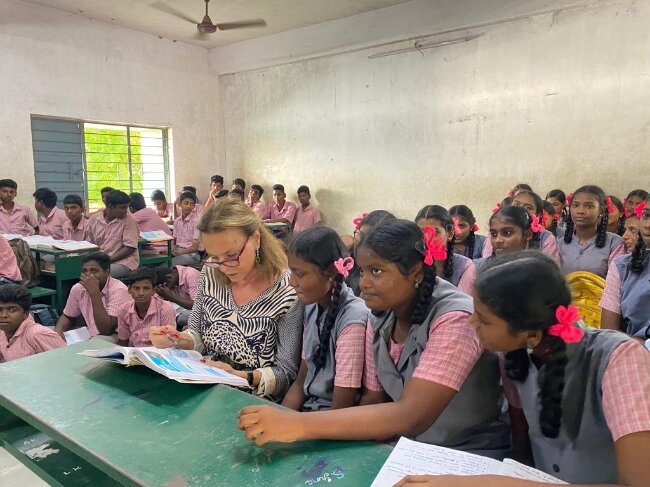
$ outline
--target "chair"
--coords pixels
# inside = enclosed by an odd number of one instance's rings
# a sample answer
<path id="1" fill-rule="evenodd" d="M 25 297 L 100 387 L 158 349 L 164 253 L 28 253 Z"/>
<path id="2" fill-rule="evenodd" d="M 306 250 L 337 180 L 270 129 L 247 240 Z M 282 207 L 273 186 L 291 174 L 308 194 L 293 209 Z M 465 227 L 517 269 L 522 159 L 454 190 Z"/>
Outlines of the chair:
<path id="1" fill-rule="evenodd" d="M 601 324 L 601 309 L 599 305 L 605 286 L 605 279 L 593 273 L 584 271 L 577 271 L 567 274 L 566 279 L 572 292 L 573 300 L 573 304 L 578 307 L 581 318 L 586 325 L 596 328 L 600 328 Z"/>
<path id="2" fill-rule="evenodd" d="M 57 291 L 53 289 L 41 287 L 40 286 L 30 287 L 29 290 L 32 295 L 32 299 L 33 298 L 49 297 L 51 307 L 56 308 Z"/>

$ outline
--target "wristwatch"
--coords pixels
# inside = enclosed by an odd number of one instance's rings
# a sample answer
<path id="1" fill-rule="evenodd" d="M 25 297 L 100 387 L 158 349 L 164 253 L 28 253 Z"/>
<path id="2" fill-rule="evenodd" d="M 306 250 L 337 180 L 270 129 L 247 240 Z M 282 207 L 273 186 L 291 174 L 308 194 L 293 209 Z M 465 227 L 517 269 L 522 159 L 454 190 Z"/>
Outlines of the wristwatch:
<path id="1" fill-rule="evenodd" d="M 247 380 L 248 384 L 252 387 L 254 387 L 254 375 L 253 371 L 247 371 Z"/>

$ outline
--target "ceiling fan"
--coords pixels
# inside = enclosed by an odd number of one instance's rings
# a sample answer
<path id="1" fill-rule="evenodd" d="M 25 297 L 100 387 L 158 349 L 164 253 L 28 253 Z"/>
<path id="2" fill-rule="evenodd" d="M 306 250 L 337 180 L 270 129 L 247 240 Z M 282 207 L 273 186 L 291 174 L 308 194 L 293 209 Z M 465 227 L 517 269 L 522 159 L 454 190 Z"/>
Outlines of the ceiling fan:
<path id="1" fill-rule="evenodd" d="M 196 22 L 196 20 L 189 17 L 162 2 L 157 2 L 151 5 L 152 7 L 189 22 L 195 24 L 200 36 L 213 33 L 219 30 L 230 30 L 246 28 L 266 27 L 266 21 L 262 19 L 255 19 L 213 24 L 208 12 L 209 4 L 209 0 L 205 0 L 205 14 L 201 22 Z"/>

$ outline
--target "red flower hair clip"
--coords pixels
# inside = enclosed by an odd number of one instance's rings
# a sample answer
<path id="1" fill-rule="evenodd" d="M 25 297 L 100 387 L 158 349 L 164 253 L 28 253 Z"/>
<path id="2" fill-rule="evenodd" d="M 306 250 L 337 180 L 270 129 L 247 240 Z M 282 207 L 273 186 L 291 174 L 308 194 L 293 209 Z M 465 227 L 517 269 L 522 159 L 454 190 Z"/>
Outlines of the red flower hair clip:
<path id="1" fill-rule="evenodd" d="M 638 219 L 640 219 L 642 218 L 643 210 L 645 209 L 645 205 L 646 205 L 645 201 L 643 201 L 641 202 L 635 206 L 634 211 Z"/>
<path id="2" fill-rule="evenodd" d="M 472 227 L 472 231 L 476 232 L 479 231 L 479 226 L 475 223 Z"/>
<path id="3" fill-rule="evenodd" d="M 436 231 L 431 227 L 426 225 L 423 230 L 425 248 L 424 251 L 424 263 L 427 265 L 433 265 L 434 261 L 439 260 L 445 260 L 447 256 L 447 250 L 441 238 L 436 238 Z"/>
<path id="4" fill-rule="evenodd" d="M 358 230 L 360 229 L 361 222 L 364 218 L 368 216 L 368 213 L 364 213 L 359 217 L 358 217 L 353 220 L 353 224 L 355 225 L 355 229 Z"/>
<path id="5" fill-rule="evenodd" d="M 544 232 L 545 228 L 541 223 L 540 225 L 540 220 L 539 216 L 536 215 L 532 217 L 531 228 L 531 230 L 535 233 L 539 233 Z"/>
<path id="6" fill-rule="evenodd" d="M 560 214 L 556 213 L 553 215 L 553 219 L 556 220 L 558 220 L 559 221 L 561 217 Z"/>
<path id="7" fill-rule="evenodd" d="M 514 191 L 513 189 L 509 189 L 506 194 L 506 197 L 511 198 L 514 196 Z"/>
<path id="8" fill-rule="evenodd" d="M 338 273 L 338 274 L 342 274 L 343 278 L 347 278 L 349 274 L 349 271 L 353 269 L 354 265 L 354 259 L 351 257 L 346 257 L 344 258 L 340 258 L 333 263 L 334 266 Z"/>
<path id="9" fill-rule="evenodd" d="M 494 208 L 493 207 L 492 212 L 493 214 L 497 212 L 501 209 L 502 205 L 499 201 Z"/>
<path id="10" fill-rule="evenodd" d="M 453 218 L 453 231 L 455 235 L 459 235 L 461 232 L 460 225 L 459 227 L 459 222 L 458 218 Z"/>
<path id="11" fill-rule="evenodd" d="M 569 208 L 571 205 L 572 199 L 574 194 L 572 193 L 570 193 L 566 195 L 566 208 Z"/>
<path id="12" fill-rule="evenodd" d="M 612 198 L 608 196 L 605 200 L 606 207 L 609 214 L 615 213 L 617 209 L 615 205 L 613 203 L 611 199 Z"/>
<path id="13" fill-rule="evenodd" d="M 557 306 L 555 315 L 557 320 L 557 323 L 551 326 L 548 331 L 548 335 L 556 336 L 563 340 L 566 343 L 574 343 L 579 342 L 585 333 L 578 327 L 573 325 L 580 319 L 578 308 L 572 304 L 567 307 L 563 306 Z"/>

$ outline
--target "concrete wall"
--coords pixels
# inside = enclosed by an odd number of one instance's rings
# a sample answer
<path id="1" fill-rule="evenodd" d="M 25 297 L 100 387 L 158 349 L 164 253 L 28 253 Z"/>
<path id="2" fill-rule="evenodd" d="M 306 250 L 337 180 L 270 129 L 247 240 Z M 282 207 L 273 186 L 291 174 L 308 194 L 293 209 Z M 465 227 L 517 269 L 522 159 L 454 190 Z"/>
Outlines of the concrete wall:
<path id="1" fill-rule="evenodd" d="M 223 153 L 227 171 L 270 189 L 271 183 L 282 182 L 292 194 L 300 183 L 309 185 L 328 222 L 341 231 L 350 231 L 353 217 L 363 212 L 383 207 L 411 219 L 422 205 L 469 203 L 483 228 L 493 205 L 513 183 L 530 182 L 541 194 L 557 186 L 569 191 L 585 183 L 601 184 L 607 192 L 624 196 L 629 189 L 647 185 L 650 119 L 650 1 L 529 1 L 415 0 L 405 4 L 333 22 L 219 48 L 210 52 L 214 71 L 220 73 L 219 88 L 223 110 Z M 372 59 L 367 56 L 413 45 L 411 41 L 395 41 L 426 35 L 422 42 L 442 41 L 478 33 L 481 37 L 465 43 Z"/>
<path id="2" fill-rule="evenodd" d="M 171 184 L 178 188 L 185 184 L 197 185 L 207 192 L 206 177 L 220 170 L 217 153 L 218 99 L 214 79 L 208 67 L 208 50 L 172 42 L 52 9 L 39 7 L 12 0 L 0 0 L 0 169 L 1 177 L 11 177 L 19 183 L 19 201 L 33 206 L 34 176 L 30 121 L 30 114 L 111 122 L 166 126 L 172 127 L 175 174 Z"/>

